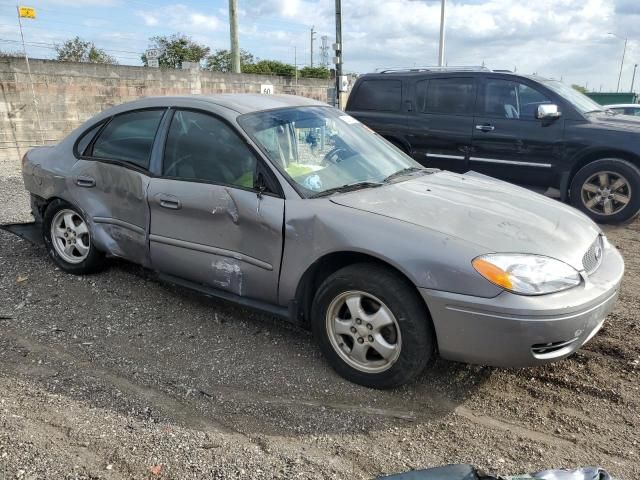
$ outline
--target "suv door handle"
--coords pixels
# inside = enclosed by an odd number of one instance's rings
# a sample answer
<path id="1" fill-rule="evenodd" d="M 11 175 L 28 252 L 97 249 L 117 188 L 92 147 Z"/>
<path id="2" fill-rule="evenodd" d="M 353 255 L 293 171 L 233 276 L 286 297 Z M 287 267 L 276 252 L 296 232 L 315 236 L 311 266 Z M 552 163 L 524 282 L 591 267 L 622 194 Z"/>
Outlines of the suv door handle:
<path id="1" fill-rule="evenodd" d="M 483 132 L 489 132 L 495 130 L 495 126 L 494 126 L 490 124 L 483 124 L 481 125 L 476 125 L 475 128 Z"/>
<path id="2" fill-rule="evenodd" d="M 163 208 L 172 209 L 176 210 L 181 208 L 181 203 L 176 197 L 169 195 L 161 194 L 156 197 L 159 205 Z"/>
<path id="3" fill-rule="evenodd" d="M 78 176 L 76 179 L 76 185 L 87 188 L 95 187 L 96 183 L 95 179 L 91 177 L 87 176 Z"/>

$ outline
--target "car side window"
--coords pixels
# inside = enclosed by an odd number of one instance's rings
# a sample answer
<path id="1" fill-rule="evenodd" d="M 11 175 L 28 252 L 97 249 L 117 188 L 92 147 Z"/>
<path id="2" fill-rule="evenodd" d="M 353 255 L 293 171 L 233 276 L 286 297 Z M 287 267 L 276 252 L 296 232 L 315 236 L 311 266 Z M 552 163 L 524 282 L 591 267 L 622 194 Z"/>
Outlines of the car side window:
<path id="1" fill-rule="evenodd" d="M 253 188 L 257 162 L 255 155 L 235 131 L 223 121 L 211 115 L 195 111 L 179 110 L 173 115 L 166 142 L 163 163 L 163 174 L 168 177 L 181 179 L 202 181 L 248 188 Z"/>
<path id="2" fill-rule="evenodd" d="M 402 84 L 400 80 L 363 80 L 358 89 L 353 105 L 353 110 L 393 111 L 400 111 L 402 96 Z"/>
<path id="3" fill-rule="evenodd" d="M 103 125 L 105 121 L 102 121 L 85 132 L 81 135 L 77 141 L 76 146 L 76 155 L 85 155 L 87 148 L 97 133 Z"/>
<path id="4" fill-rule="evenodd" d="M 475 82 L 473 78 L 434 78 L 426 82 L 419 82 L 418 87 L 418 100 L 422 99 L 422 104 L 418 105 L 419 110 L 425 113 L 460 115 L 472 114 L 474 109 L 475 99 Z M 421 97 L 420 88 L 426 88 L 426 91 Z"/>
<path id="5" fill-rule="evenodd" d="M 480 112 L 486 116 L 518 120 L 535 120 L 537 111 L 539 105 L 544 104 L 552 103 L 548 97 L 537 90 L 525 84 L 519 82 L 497 79 L 489 79 L 485 82 L 484 89 L 484 93 L 481 97 L 480 106 Z"/>
<path id="6" fill-rule="evenodd" d="M 126 113 L 115 116 L 102 131 L 93 146 L 92 156 L 97 158 L 117 160 L 133 164 L 148 170 L 153 143 L 164 111 L 164 110 L 143 110 Z"/>

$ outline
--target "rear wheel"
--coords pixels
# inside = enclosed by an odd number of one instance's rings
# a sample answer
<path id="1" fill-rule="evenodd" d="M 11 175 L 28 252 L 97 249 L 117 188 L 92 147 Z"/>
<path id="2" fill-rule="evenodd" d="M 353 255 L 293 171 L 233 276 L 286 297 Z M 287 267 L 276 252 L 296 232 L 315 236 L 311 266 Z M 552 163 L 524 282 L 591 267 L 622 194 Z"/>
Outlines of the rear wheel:
<path id="1" fill-rule="evenodd" d="M 407 383 L 416 377 L 424 368 L 434 352 L 434 338 L 428 313 L 414 286 L 398 274 L 384 267 L 368 264 L 354 264 L 346 267 L 329 276 L 320 287 L 313 301 L 312 322 L 314 334 L 327 360 L 340 375 L 353 382 L 373 388 L 391 388 Z"/>
<path id="2" fill-rule="evenodd" d="M 104 264 L 104 255 L 96 249 L 92 242 L 91 234 L 87 223 L 80 211 L 68 203 L 61 200 L 55 200 L 46 208 L 43 220 L 43 231 L 44 241 L 51 258 L 64 270 L 71 273 L 80 274 L 92 273 L 102 268 Z"/>
<path id="3" fill-rule="evenodd" d="M 585 213 L 598 223 L 621 223 L 631 220 L 640 213 L 640 169 L 626 160 L 613 158 L 607 158 L 598 160 L 588 164 L 578 171 L 574 177 L 571 184 L 570 197 L 572 205 Z"/>

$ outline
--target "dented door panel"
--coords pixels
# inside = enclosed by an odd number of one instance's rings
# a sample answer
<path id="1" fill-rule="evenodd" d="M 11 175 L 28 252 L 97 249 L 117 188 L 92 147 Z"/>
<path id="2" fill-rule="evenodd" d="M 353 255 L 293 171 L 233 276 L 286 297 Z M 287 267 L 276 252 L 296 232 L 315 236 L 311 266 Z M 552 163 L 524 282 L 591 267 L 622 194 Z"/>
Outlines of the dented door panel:
<path id="1" fill-rule="evenodd" d="M 115 164 L 97 161 L 78 160 L 72 168 L 68 180 L 68 192 L 71 197 L 70 201 L 83 209 L 90 224 L 96 246 L 101 250 L 111 255 L 123 258 L 146 266 L 150 265 L 147 244 L 147 231 L 149 223 L 149 210 L 146 198 L 150 177 L 140 171 Z"/>
<path id="2" fill-rule="evenodd" d="M 154 178 L 150 184 L 148 199 L 151 213 L 150 240 L 151 261 L 153 269 L 242 296 L 276 303 L 282 244 L 282 228 L 285 200 L 265 195 L 260 197 L 256 192 L 233 187 L 177 180 Z"/>

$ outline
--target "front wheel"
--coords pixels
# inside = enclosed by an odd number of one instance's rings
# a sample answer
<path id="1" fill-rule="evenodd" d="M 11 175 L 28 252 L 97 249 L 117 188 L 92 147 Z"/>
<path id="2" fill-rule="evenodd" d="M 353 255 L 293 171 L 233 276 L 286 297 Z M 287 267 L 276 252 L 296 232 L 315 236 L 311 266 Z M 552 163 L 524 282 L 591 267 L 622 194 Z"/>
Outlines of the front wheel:
<path id="1" fill-rule="evenodd" d="M 70 273 L 83 274 L 95 272 L 102 268 L 104 264 L 104 255 L 97 250 L 93 244 L 89 227 L 82 213 L 70 204 L 61 200 L 55 200 L 46 208 L 43 220 L 43 230 L 44 242 L 51 257 L 60 268 Z"/>
<path id="2" fill-rule="evenodd" d="M 626 160 L 613 158 L 605 158 L 590 163 L 578 170 L 571 183 L 570 196 L 571 204 L 588 215 L 595 221 L 599 223 L 620 223 L 630 221 L 640 213 L 640 169 Z"/>
<path id="3" fill-rule="evenodd" d="M 313 331 L 323 353 L 333 368 L 347 380 L 373 388 L 393 388 L 411 381 L 423 370 L 434 352 L 434 336 L 428 312 L 412 284 L 398 274 L 382 266 L 367 264 L 355 264 L 343 268 L 328 277 L 319 288 L 313 301 L 312 320 Z"/>

